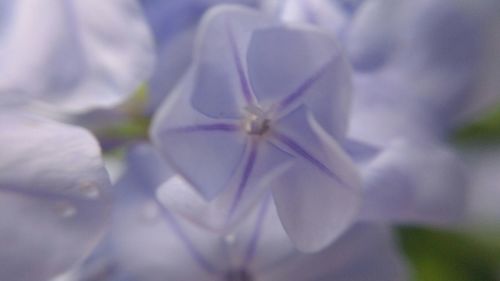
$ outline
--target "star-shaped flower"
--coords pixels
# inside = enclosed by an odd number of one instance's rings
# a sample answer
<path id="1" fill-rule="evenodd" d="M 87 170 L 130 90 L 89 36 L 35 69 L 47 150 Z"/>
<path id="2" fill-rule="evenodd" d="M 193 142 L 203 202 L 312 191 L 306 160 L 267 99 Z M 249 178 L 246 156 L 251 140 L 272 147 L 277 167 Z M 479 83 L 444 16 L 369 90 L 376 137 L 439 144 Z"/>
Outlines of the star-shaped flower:
<path id="1" fill-rule="evenodd" d="M 407 267 L 395 244 L 389 228 L 381 226 L 360 224 L 351 228 L 336 242 L 319 253 L 305 254 L 296 250 L 289 240 L 279 221 L 275 206 L 268 196 L 258 203 L 258 207 L 229 235 L 220 235 L 199 227 L 171 212 L 155 198 L 154 192 L 158 183 L 166 179 L 166 184 L 176 184 L 171 170 L 163 164 L 162 159 L 150 145 L 140 144 L 130 149 L 127 158 L 127 169 L 117 184 L 112 227 L 106 244 L 97 255 L 80 270 L 80 277 L 86 277 L 91 280 L 97 276 L 107 280 L 127 280 L 132 277 L 136 279 L 151 281 L 161 280 L 182 281 L 193 280 L 222 281 L 279 280 L 294 281 L 317 280 L 377 280 L 381 281 L 394 280 L 407 280 L 408 276 Z"/>
<path id="2" fill-rule="evenodd" d="M 223 218 L 221 225 L 229 224 L 248 210 L 266 190 L 272 189 L 281 220 L 293 241 L 303 250 L 310 251 L 324 247 L 342 232 L 354 218 L 359 204 L 359 182 L 356 170 L 342 147 L 345 137 L 350 95 L 349 69 L 334 38 L 321 31 L 308 26 L 286 26 L 250 9 L 228 6 L 212 9 L 202 20 L 192 67 L 163 105 L 153 124 L 152 133 L 154 141 L 175 169 L 208 200 L 212 200 L 219 215 L 212 214 L 211 218 Z M 202 221 L 208 214 L 193 215 Z"/>

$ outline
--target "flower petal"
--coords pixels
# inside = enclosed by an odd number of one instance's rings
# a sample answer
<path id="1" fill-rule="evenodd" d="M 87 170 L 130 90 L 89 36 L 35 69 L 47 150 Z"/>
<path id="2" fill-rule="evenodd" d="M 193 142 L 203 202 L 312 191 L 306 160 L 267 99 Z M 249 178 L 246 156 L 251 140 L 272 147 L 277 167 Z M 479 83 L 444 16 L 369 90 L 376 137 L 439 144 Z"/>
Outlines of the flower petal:
<path id="1" fill-rule="evenodd" d="M 145 11 L 146 17 L 153 31 L 156 43 L 157 57 L 157 61 L 153 75 L 149 83 L 149 96 L 148 111 L 152 113 L 157 109 L 161 102 L 173 89 L 175 85 L 186 71 L 192 59 L 192 50 L 194 45 L 195 31 L 203 14 L 213 5 L 227 3 L 250 5 L 255 5 L 254 0 L 218 0 L 214 1 L 186 0 L 171 0 L 167 1 L 159 0 L 140 0 Z"/>
<path id="2" fill-rule="evenodd" d="M 56 1 L 46 4 L 30 0 L 10 1 L 12 14 L 5 22 L 5 31 L 1 40 L 0 92 L 7 98 L 12 95 L 18 99 L 35 98 L 53 105 L 59 109 L 70 111 L 83 111 L 91 108 L 116 105 L 130 95 L 149 74 L 152 65 L 153 47 L 150 35 L 143 20 L 140 8 L 135 0 L 114 0 L 103 3 L 94 0 Z"/>
<path id="3" fill-rule="evenodd" d="M 252 164 L 249 164 L 250 159 L 249 154 L 252 152 L 247 152 L 246 160 L 239 166 L 235 177 L 226 190 L 217 196 L 214 200 L 208 201 L 201 197 L 193 191 L 191 186 L 181 178 L 175 177 L 163 184 L 159 191 L 158 195 L 161 201 L 171 210 L 206 228 L 211 229 L 220 233 L 227 233 L 231 231 L 243 221 L 243 219 L 262 199 L 270 191 L 272 180 L 282 174 L 289 166 L 292 156 L 270 144 L 263 143 L 258 146 Z M 244 179 L 245 170 L 248 170 L 249 165 L 252 167 L 250 172 L 246 179 Z"/>
<path id="4" fill-rule="evenodd" d="M 355 166 L 342 149 L 322 128 L 310 115 L 309 118 L 300 118 L 307 120 L 308 125 L 297 123 L 289 123 L 299 125 L 302 129 L 300 134 L 289 131 L 290 137 L 277 136 L 279 146 L 297 156 L 296 163 L 274 182 L 272 182 L 273 194 L 281 220 L 287 232 L 294 243 L 300 251 L 310 252 L 317 251 L 325 247 L 340 235 L 351 224 L 357 213 L 361 198 L 359 191 L 361 185 Z"/>
<path id="5" fill-rule="evenodd" d="M 364 202 L 361 217 L 368 220 L 387 221 L 402 223 L 447 224 L 456 222 L 462 218 L 464 211 L 466 179 L 463 165 L 454 153 L 445 147 L 434 143 L 400 140 L 395 140 L 389 146 L 363 169 L 363 176 L 365 184 L 364 191 Z"/>
<path id="6" fill-rule="evenodd" d="M 107 222 L 109 211 L 109 179 L 100 157 L 100 151 L 95 139 L 87 132 L 81 129 L 57 123 L 23 113 L 3 111 L 0 115 L 0 141 L 1 145 L 0 176 L 0 239 L 2 246 L 0 257 L 0 279 L 25 281 L 49 279 L 67 270 L 88 253 L 95 245 Z"/>
<path id="7" fill-rule="evenodd" d="M 128 167 L 124 175 L 117 184 L 115 198 L 116 203 L 113 212 L 112 230 L 110 236 L 112 251 L 110 259 L 116 263 L 120 274 L 142 280 L 213 280 L 225 262 L 219 236 L 203 230 L 177 217 L 159 204 L 155 197 L 155 189 L 161 182 L 163 177 L 161 171 L 168 175 L 172 172 L 164 163 L 156 151 L 150 145 L 143 144 L 132 147 L 129 151 L 127 158 Z M 156 167 L 152 171 L 144 167 Z M 158 180 L 151 181 L 151 175 Z"/>
<path id="8" fill-rule="evenodd" d="M 397 249 L 396 242 L 389 228 L 375 225 L 358 224 L 352 227 L 333 244 L 322 251 L 314 254 L 288 255 L 285 262 L 274 262 L 274 266 L 268 268 L 259 276 L 259 280 L 288 280 L 292 281 L 311 280 L 362 281 L 370 280 L 377 281 L 401 281 L 410 279 L 408 269 L 404 259 Z M 276 249 L 271 240 L 267 244 L 268 249 Z M 270 236 L 263 234 L 263 238 Z"/>
<path id="9" fill-rule="evenodd" d="M 189 94 L 193 88 L 192 81 L 192 72 L 188 72 L 182 81 L 156 115 L 151 130 L 152 138 L 156 145 L 165 156 L 175 170 L 182 175 L 206 198 L 213 198 L 225 188 L 232 177 L 235 169 L 242 160 L 246 144 L 246 140 L 240 130 L 238 124 L 231 120 L 220 120 L 208 117 L 192 109 Z"/>
<path id="10" fill-rule="evenodd" d="M 467 209 L 466 218 L 468 223 L 475 227 L 488 227 L 498 228 L 500 220 L 500 207 L 498 203 L 498 199 L 500 195 L 500 175 L 497 168 L 500 167 L 500 147 L 497 143 L 492 145 L 466 146 L 460 148 L 460 152 L 464 159 L 470 178 L 470 186 L 467 192 Z"/>
<path id="11" fill-rule="evenodd" d="M 247 105 L 254 102 L 255 98 L 248 80 L 246 56 L 248 45 L 253 32 L 257 29 L 273 25 L 274 21 L 253 10 L 236 6 L 222 5 L 207 12 L 200 25 L 194 57 L 196 81 L 192 91 L 189 95 L 193 97 L 191 101 L 193 108 L 208 116 L 215 118 L 235 118 L 241 115 L 241 110 Z"/>
<path id="12" fill-rule="evenodd" d="M 281 27 L 268 28 L 255 31 L 250 42 L 248 53 L 248 65 L 250 80 L 260 105 L 265 108 L 275 107 L 281 117 L 304 103 L 321 124 L 333 135 L 337 137 L 342 137 L 346 129 L 350 98 L 350 75 L 349 68 L 343 58 L 334 38 L 323 32 L 312 28 L 289 28 L 281 26 Z"/>

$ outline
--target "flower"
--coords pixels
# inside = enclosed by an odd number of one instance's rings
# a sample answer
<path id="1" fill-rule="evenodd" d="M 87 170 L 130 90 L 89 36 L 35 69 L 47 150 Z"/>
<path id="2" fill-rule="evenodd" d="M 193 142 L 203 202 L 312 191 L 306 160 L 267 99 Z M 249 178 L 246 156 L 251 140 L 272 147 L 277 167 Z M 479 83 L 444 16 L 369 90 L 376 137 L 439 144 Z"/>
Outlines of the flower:
<path id="1" fill-rule="evenodd" d="M 108 107 L 116 105 L 131 95 L 143 80 L 147 78 L 153 63 L 153 43 L 140 9 L 139 3 L 134 0 L 112 0 L 103 2 L 90 0 L 53 1 L 46 3 L 29 0 L 7 0 L 2 2 L 2 17 L 0 21 L 0 91 L 1 95 L 0 104 L 9 104 L 34 100 L 47 103 L 59 110 L 70 112 L 81 112 L 97 107 Z"/>
<path id="2" fill-rule="evenodd" d="M 335 243 L 319 253 L 305 254 L 298 252 L 290 242 L 279 221 L 275 206 L 270 197 L 266 197 L 233 233 L 226 235 L 220 235 L 206 230 L 172 213 L 155 198 L 154 192 L 157 185 L 165 179 L 167 184 L 176 184 L 173 172 L 164 165 L 160 156 L 149 144 L 139 144 L 129 150 L 127 158 L 127 169 L 115 189 L 120 191 L 115 198 L 114 217 L 111 230 L 104 251 L 80 270 L 80 275 L 90 279 L 95 276 L 108 280 L 126 280 L 130 278 L 150 281 L 167 279 L 172 281 L 195 280 L 225 281 L 234 280 L 291 280 L 350 280 L 396 280 L 400 281 L 408 279 L 406 265 L 395 246 L 394 240 L 388 228 L 375 225 L 358 225 L 352 228 Z"/>
<path id="3" fill-rule="evenodd" d="M 302 251 L 314 251 L 325 247 L 345 229 L 355 217 L 359 202 L 359 181 L 355 167 L 341 146 L 345 138 L 349 104 L 349 68 L 333 38 L 314 28 L 283 25 L 253 10 L 232 6 L 220 7 L 208 12 L 201 24 L 193 65 L 178 86 L 166 100 L 153 122 L 152 137 L 156 146 L 161 150 L 172 166 L 199 192 L 219 211 L 217 227 L 226 227 L 246 213 L 268 189 L 272 189 L 279 215 L 290 237 Z M 207 223 L 206 213 L 195 216 Z"/>
<path id="4" fill-rule="evenodd" d="M 24 112 L 3 109 L 0 115 L 0 133 L 1 153 L 0 166 L 0 240 L 3 248 L 0 254 L 0 279 L 24 281 L 47 280 L 67 270 L 91 251 L 96 244 L 107 222 L 110 209 L 109 190 L 110 184 L 107 173 L 103 166 L 97 141 L 87 132 L 79 128 L 55 122 Z"/>

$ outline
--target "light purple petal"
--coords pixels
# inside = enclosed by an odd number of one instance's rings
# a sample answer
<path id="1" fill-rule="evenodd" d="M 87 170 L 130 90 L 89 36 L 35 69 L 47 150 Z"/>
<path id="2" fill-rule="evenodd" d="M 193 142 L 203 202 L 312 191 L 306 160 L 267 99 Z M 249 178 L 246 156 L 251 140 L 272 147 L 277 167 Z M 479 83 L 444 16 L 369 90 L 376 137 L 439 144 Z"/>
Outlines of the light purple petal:
<path id="1" fill-rule="evenodd" d="M 280 117 L 285 115 L 304 103 L 320 123 L 332 135 L 338 138 L 342 138 L 346 130 L 350 101 L 350 75 L 349 68 L 343 58 L 340 50 L 333 38 L 321 31 L 311 28 L 285 28 L 281 27 L 257 30 L 252 37 L 248 52 L 248 64 L 250 80 L 260 105 L 264 108 L 274 107 Z"/>
<path id="2" fill-rule="evenodd" d="M 191 221 L 204 227 L 221 233 L 225 233 L 229 232 L 242 222 L 242 218 L 246 216 L 265 195 L 269 193 L 274 179 L 282 174 L 289 166 L 292 156 L 270 144 L 260 144 L 257 148 L 255 158 L 252 166 L 251 173 L 248 177 L 244 178 L 244 173 L 249 170 L 250 152 L 246 152 L 245 160 L 240 164 L 233 180 L 225 191 L 218 195 L 214 200 L 208 201 L 198 195 L 186 181 L 179 177 L 173 178 L 161 186 L 158 195 L 161 201 L 169 208 L 187 218 Z M 245 185 L 241 184 L 245 181 Z"/>
<path id="3" fill-rule="evenodd" d="M 397 248 L 395 240 L 389 228 L 375 225 L 364 225 L 360 224 L 353 227 L 342 236 L 334 244 L 320 252 L 312 254 L 293 255 L 293 251 L 286 259 L 282 258 L 281 262 L 275 262 L 274 266 L 266 269 L 260 274 L 259 279 L 264 281 L 279 280 L 301 281 L 308 280 L 363 281 L 369 280 L 378 281 L 401 281 L 410 279 L 405 261 Z M 276 251 L 275 241 L 271 240 L 262 240 L 262 246 Z M 264 234 L 263 238 L 271 235 Z"/>
<path id="4" fill-rule="evenodd" d="M 159 0 L 141 0 L 141 3 L 144 8 L 147 19 L 153 31 L 155 37 L 157 54 L 157 60 L 154 71 L 149 84 L 149 102 L 148 107 L 149 112 L 153 112 L 157 109 L 161 102 L 173 89 L 175 85 L 180 79 L 187 69 L 192 59 L 192 51 L 194 44 L 195 31 L 204 12 L 214 5 L 226 3 L 250 5 L 255 5 L 255 1 L 251 0 L 171 0 L 167 1 Z"/>
<path id="5" fill-rule="evenodd" d="M 497 56 L 492 55 L 492 50 L 498 46 L 498 39 L 494 31 L 499 24 L 498 5 L 495 1 L 382 1 L 366 2 L 356 17 L 349 35 L 348 48 L 352 60 L 357 70 L 377 69 L 376 79 L 388 80 L 386 76 L 395 81 L 404 81 L 404 87 L 390 94 L 404 104 L 406 100 L 414 100 L 412 109 L 407 107 L 410 111 L 417 109 L 428 112 L 431 117 L 436 119 L 431 121 L 447 131 L 458 123 L 476 116 L 499 100 L 499 94 L 492 90 L 495 83 L 491 77 L 498 75 Z M 373 84 L 367 92 L 378 91 Z"/>
<path id="6" fill-rule="evenodd" d="M 280 217 L 289 236 L 299 249 L 306 252 L 311 252 L 319 250 L 325 247 L 341 234 L 352 222 L 357 213 L 360 202 L 360 188 L 361 184 L 356 169 L 350 159 L 334 140 L 309 116 L 307 120 L 311 131 L 301 130 L 302 134 L 284 133 L 290 136 L 280 136 L 276 138 L 279 146 L 297 157 L 296 163 L 274 182 L 272 183 L 274 196 Z"/>
<path id="7" fill-rule="evenodd" d="M 353 18 L 346 40 L 347 50 L 350 58 L 356 70 L 367 71 L 371 71 L 379 68 L 387 63 L 399 46 L 402 26 L 399 24 L 407 16 L 408 10 L 403 8 L 408 1 L 380 0 L 374 0 L 372 1 L 367 1 L 357 11 Z"/>
<path id="8" fill-rule="evenodd" d="M 112 230 L 110 237 L 113 250 L 111 258 L 115 260 L 125 276 L 131 277 L 142 280 L 171 280 L 175 281 L 190 280 L 213 280 L 224 267 L 225 259 L 220 237 L 212 233 L 203 230 L 177 217 L 159 204 L 155 197 L 155 190 L 160 181 L 151 181 L 150 176 L 156 174 L 155 178 L 161 178 L 162 169 L 166 175 L 172 171 L 162 162 L 161 158 L 151 146 L 143 144 L 130 149 L 128 156 L 128 168 L 124 176 L 116 186 L 116 203 L 113 213 Z M 137 167 L 155 166 L 154 172 Z"/>
<path id="9" fill-rule="evenodd" d="M 243 108 L 250 103 L 254 102 L 255 98 L 250 85 L 247 70 L 247 63 L 246 59 L 247 50 L 252 34 L 256 29 L 271 26 L 274 22 L 256 11 L 236 6 L 223 6 L 211 10 L 204 16 L 199 29 L 194 57 L 194 68 L 196 81 L 190 94 L 193 108 L 208 116 L 215 118 L 233 118 L 241 116 Z"/>
<path id="10" fill-rule="evenodd" d="M 244 136 L 240 133 L 239 124 L 232 120 L 222 120 L 208 117 L 194 110 L 191 106 L 189 94 L 193 87 L 191 82 L 192 72 L 189 72 L 172 95 L 167 99 L 160 112 L 156 116 L 151 131 L 155 144 L 162 151 L 173 166 L 180 173 L 206 198 L 212 198 L 223 190 L 232 177 L 236 168 L 242 160 L 246 144 Z"/>
<path id="11" fill-rule="evenodd" d="M 133 0 L 113 0 L 104 2 L 83 0 L 67 1 L 54 1 L 44 4 L 31 0 L 10 1 L 11 16 L 1 24 L 5 25 L 0 42 L 2 67 L 0 69 L 0 90 L 5 98 L 14 97 L 18 99 L 34 98 L 53 105 L 58 109 L 70 111 L 81 111 L 96 107 L 114 106 L 133 93 L 142 81 L 146 79 L 152 66 L 153 47 L 151 38 L 142 17 L 142 13 L 137 2 Z"/>
<path id="12" fill-rule="evenodd" d="M 403 138 L 431 139 L 437 137 L 444 137 L 444 128 L 449 124 L 442 119 L 436 121 L 439 111 L 436 104 L 427 101 L 420 96 L 420 92 L 430 92 L 426 85 L 413 83 L 411 78 L 397 69 L 389 71 L 363 75 L 358 74 L 354 76 L 353 104 L 348 136 L 376 146 L 384 146 L 395 138 Z"/>
<path id="13" fill-rule="evenodd" d="M 395 140 L 388 145 L 382 153 L 364 167 L 362 167 L 364 183 L 364 201 L 361 215 L 362 219 L 410 224 L 414 223 L 440 225 L 454 223 L 463 218 L 465 203 L 465 189 L 467 185 L 467 181 L 463 164 L 458 158 L 453 151 L 439 144 L 426 142 L 399 140 Z"/>
<path id="14" fill-rule="evenodd" d="M 1 145 L 0 176 L 0 239 L 2 246 L 0 257 L 0 279 L 25 281 L 50 279 L 68 269 L 92 250 L 104 228 L 109 217 L 109 180 L 100 157 L 100 152 L 97 142 L 89 133 L 82 129 L 60 124 L 23 113 L 5 111 L 0 114 L 0 141 Z"/>

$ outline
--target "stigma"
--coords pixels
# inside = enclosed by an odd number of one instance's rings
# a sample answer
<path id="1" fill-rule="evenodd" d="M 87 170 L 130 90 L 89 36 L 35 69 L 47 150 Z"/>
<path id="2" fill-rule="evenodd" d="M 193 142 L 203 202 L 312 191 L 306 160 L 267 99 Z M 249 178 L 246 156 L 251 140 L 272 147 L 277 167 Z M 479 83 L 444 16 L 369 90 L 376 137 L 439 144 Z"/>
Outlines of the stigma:
<path id="1" fill-rule="evenodd" d="M 259 108 L 255 107 L 246 108 L 247 113 L 243 121 L 243 129 L 248 135 L 261 136 L 268 132 L 270 128 L 270 119 L 267 118 L 265 113 Z"/>

